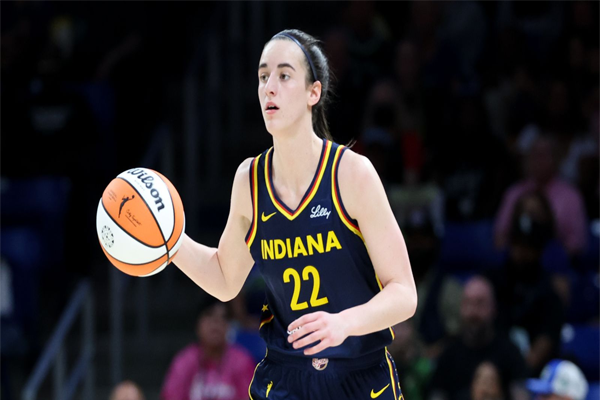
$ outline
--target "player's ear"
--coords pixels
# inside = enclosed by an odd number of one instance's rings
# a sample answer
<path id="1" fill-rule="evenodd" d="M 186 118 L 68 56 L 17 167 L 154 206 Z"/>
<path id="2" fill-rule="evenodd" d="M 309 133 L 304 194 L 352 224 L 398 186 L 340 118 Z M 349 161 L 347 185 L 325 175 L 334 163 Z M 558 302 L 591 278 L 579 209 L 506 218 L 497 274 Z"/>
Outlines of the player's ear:
<path id="1" fill-rule="evenodd" d="M 309 106 L 313 106 L 319 102 L 321 96 L 322 86 L 321 82 L 319 81 L 315 81 L 310 87 L 309 93 L 308 104 Z"/>

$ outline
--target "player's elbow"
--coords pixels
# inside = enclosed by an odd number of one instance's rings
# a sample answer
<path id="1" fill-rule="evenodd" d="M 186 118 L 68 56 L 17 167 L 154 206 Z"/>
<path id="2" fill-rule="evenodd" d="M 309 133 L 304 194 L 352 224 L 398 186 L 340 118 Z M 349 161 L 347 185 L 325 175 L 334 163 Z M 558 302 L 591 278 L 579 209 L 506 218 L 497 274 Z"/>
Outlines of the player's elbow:
<path id="1" fill-rule="evenodd" d="M 414 290 L 412 295 L 410 296 L 408 310 L 409 315 L 408 318 L 412 317 L 415 315 L 417 308 L 418 304 L 418 300 L 416 290 Z"/>
<path id="2" fill-rule="evenodd" d="M 237 297 L 240 293 L 243 285 L 237 283 L 233 284 L 231 282 L 227 284 L 216 293 L 213 294 L 216 298 L 223 302 L 227 302 L 232 300 Z"/>
<path id="3" fill-rule="evenodd" d="M 415 287 L 406 289 L 407 293 L 403 297 L 404 309 L 406 314 L 406 319 L 410 318 L 414 316 L 416 312 L 418 304 L 418 299 Z"/>

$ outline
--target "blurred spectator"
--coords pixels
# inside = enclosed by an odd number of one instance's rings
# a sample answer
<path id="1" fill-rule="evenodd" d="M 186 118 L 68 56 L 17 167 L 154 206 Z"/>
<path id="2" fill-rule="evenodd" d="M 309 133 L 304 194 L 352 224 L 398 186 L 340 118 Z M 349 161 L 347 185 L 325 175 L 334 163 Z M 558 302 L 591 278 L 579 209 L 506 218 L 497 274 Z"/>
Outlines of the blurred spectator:
<path id="1" fill-rule="evenodd" d="M 382 80 L 373 86 L 366 105 L 364 116 L 365 122 L 358 144 L 364 155 L 369 158 L 377 170 L 385 186 L 400 182 L 402 178 L 402 161 L 400 155 L 400 148 L 396 126 L 397 93 L 393 84 L 388 80 Z"/>
<path id="2" fill-rule="evenodd" d="M 471 400 L 504 400 L 506 397 L 503 390 L 504 384 L 498 368 L 493 363 L 488 361 L 484 361 L 476 368 L 471 385 Z"/>
<path id="3" fill-rule="evenodd" d="M 468 95 L 456 100 L 452 109 L 454 113 L 453 122 L 437 140 L 435 146 L 430 148 L 434 151 L 434 167 L 436 178 L 445 195 L 445 206 L 444 215 L 448 221 L 462 222 L 492 218 L 497 209 L 500 196 L 511 180 L 508 154 L 505 143 L 491 133 L 483 105 L 479 95 Z"/>
<path id="4" fill-rule="evenodd" d="M 556 359 L 549 362 L 543 370 L 539 379 L 529 379 L 527 382 L 527 387 L 532 394 L 537 398 L 542 398 L 548 400 L 585 400 L 589 388 L 588 383 L 582 371 L 576 365 L 569 361 L 565 360 Z"/>
<path id="5" fill-rule="evenodd" d="M 458 78 L 459 70 L 459 64 L 457 59 L 455 50 L 447 39 L 441 35 L 442 18 L 441 3 L 432 1 L 413 1 L 411 4 L 411 16 L 408 29 L 408 38 L 412 40 L 417 44 L 424 82 L 425 87 L 429 89 L 440 90 L 445 90 L 450 88 L 454 80 Z"/>
<path id="6" fill-rule="evenodd" d="M 190 345 L 179 352 L 172 361 L 161 391 L 161 400 L 196 400 L 212 398 L 227 400 L 234 400 L 247 399 L 249 386 L 254 372 L 255 365 L 247 350 L 237 345 L 228 343 L 227 337 L 230 326 L 231 314 L 231 304 L 222 302 L 211 296 L 206 296 L 199 309 L 196 330 L 198 343 Z"/>
<path id="7" fill-rule="evenodd" d="M 506 377 L 506 386 L 502 388 L 502 392 L 506 394 L 506 398 L 513 399 L 526 400 L 526 396 L 522 382 L 527 376 L 527 371 L 522 357 L 518 349 L 502 331 L 495 330 L 494 322 L 497 315 L 496 306 L 492 287 L 488 280 L 480 276 L 473 276 L 465 283 L 460 310 L 461 316 L 461 325 L 459 334 L 445 349 L 438 359 L 431 385 L 432 394 L 430 400 L 466 400 L 470 399 L 472 379 L 479 365 L 485 361 L 489 361 L 496 365 L 500 376 Z"/>
<path id="8" fill-rule="evenodd" d="M 570 143 L 576 132 L 581 129 L 582 122 L 577 113 L 580 111 L 580 101 L 575 101 L 572 90 L 563 79 L 554 78 L 549 82 L 543 93 L 543 114 L 540 126 L 546 132 L 551 133 L 558 143 L 559 159 L 562 158 L 561 150 L 568 149 Z"/>
<path id="9" fill-rule="evenodd" d="M 556 239 L 555 220 L 553 211 L 544 193 L 537 191 L 523 193 L 516 203 L 511 218 L 512 234 L 519 238 L 530 233 L 533 238 L 530 243 L 542 249 L 541 261 L 542 266 L 549 274 L 555 289 L 563 301 L 564 306 L 569 307 L 570 297 L 570 277 L 572 273 L 571 264 L 567 253 L 562 244 Z M 524 231 L 528 229 L 532 232 Z"/>
<path id="10" fill-rule="evenodd" d="M 402 39 L 396 46 L 392 82 L 395 86 L 397 95 L 395 124 L 401 151 L 403 172 L 402 182 L 410 186 L 421 184 L 430 179 L 428 168 L 429 154 L 425 144 L 426 137 L 425 124 L 425 98 L 421 73 L 421 67 L 417 47 L 411 39 Z"/>
<path id="11" fill-rule="evenodd" d="M 508 188 L 503 197 L 501 205 L 496 217 L 495 228 L 495 243 L 498 248 L 507 248 L 511 218 L 516 201 L 524 193 L 536 189 L 544 192 L 551 204 L 556 220 L 556 234 L 567 250 L 572 255 L 579 254 L 585 247 L 587 238 L 586 233 L 587 223 L 582 196 L 577 189 L 557 176 L 558 168 L 557 150 L 555 141 L 547 137 L 537 137 L 532 144 L 524 164 L 525 172 L 525 177 Z"/>
<path id="12" fill-rule="evenodd" d="M 410 220 L 415 217 L 420 218 L 418 215 L 423 215 L 433 227 L 436 235 L 441 238 L 444 233 L 444 194 L 439 186 L 433 181 L 425 182 L 421 181 L 421 176 L 414 170 L 412 174 L 406 169 L 403 183 L 399 184 L 390 184 L 387 189 L 388 198 L 393 211 L 398 222 L 401 227 L 410 224 Z"/>
<path id="13" fill-rule="evenodd" d="M 510 77 L 505 83 L 507 93 L 504 100 L 506 104 L 500 107 L 506 107 L 504 127 L 504 135 L 513 154 L 519 156 L 524 150 L 529 148 L 533 139 L 540 133 L 539 121 L 543 112 L 540 100 L 541 96 L 536 70 L 529 63 L 519 63 L 511 73 Z"/>
<path id="14" fill-rule="evenodd" d="M 600 132 L 600 93 L 598 83 L 593 87 L 591 87 L 587 95 L 583 100 L 581 107 L 583 117 L 590 122 L 587 125 L 586 130 L 575 136 L 568 146 L 567 154 L 563 160 L 561 166 L 561 174 L 572 183 L 577 185 L 582 194 L 585 205 L 586 213 L 588 218 L 593 220 L 599 218 L 599 207 L 600 201 L 599 197 L 600 183 L 598 164 L 599 164 Z"/>
<path id="15" fill-rule="evenodd" d="M 126 380 L 118 384 L 113 390 L 110 396 L 109 400 L 145 400 L 144 394 L 141 389 L 137 384 L 130 380 Z"/>
<path id="16" fill-rule="evenodd" d="M 409 253 L 418 294 L 418 305 L 415 314 L 411 319 L 418 338 L 424 347 L 426 356 L 430 358 L 437 357 L 445 344 L 448 337 L 457 334 L 459 329 L 460 299 L 462 287 L 458 280 L 451 275 L 443 271 L 439 265 L 440 239 L 430 215 L 426 211 L 420 210 L 412 213 L 402 226 L 403 233 Z"/>
<path id="17" fill-rule="evenodd" d="M 513 339 L 519 344 L 532 374 L 537 374 L 546 362 L 558 354 L 561 328 L 564 321 L 564 305 L 554 288 L 550 273 L 542 267 L 542 253 L 552 233 L 551 220 L 545 220 L 535 215 L 538 210 L 537 206 L 531 207 L 527 202 L 523 202 L 523 211 L 513 216 L 509 230 L 509 246 L 506 261 L 502 267 L 486 272 L 494 285 L 499 309 L 499 324 L 502 329 L 509 330 Z"/>
<path id="18" fill-rule="evenodd" d="M 562 30 L 564 10 L 564 2 L 523 2 L 510 0 L 497 3 L 497 24 L 499 28 L 510 27 L 514 27 L 524 34 L 527 51 L 533 53 L 541 63 L 545 62 Z"/>
<path id="19" fill-rule="evenodd" d="M 452 113 L 448 108 L 452 103 L 458 85 L 460 72 L 457 52 L 446 38 L 441 35 L 440 29 L 442 21 L 441 9 L 441 3 L 433 1 L 411 1 L 410 6 L 410 14 L 405 38 L 416 45 L 420 79 L 423 89 L 424 119 L 427 123 L 424 139 L 427 146 L 431 146 L 437 143 L 438 139 L 444 135 Z"/>
<path id="20" fill-rule="evenodd" d="M 413 318 L 394 327 L 395 337 L 388 349 L 394 359 L 398 373 L 401 378 L 401 386 L 403 395 L 408 399 L 415 400 L 426 400 L 428 395 L 429 383 L 433 370 L 433 362 L 425 353 L 425 349 L 414 327 Z"/>
<path id="21" fill-rule="evenodd" d="M 431 159 L 429 150 L 426 146 L 425 115 L 425 92 L 422 84 L 420 63 L 417 46 L 411 39 L 403 39 L 397 43 L 395 51 L 394 70 L 390 83 L 396 88 L 395 115 L 395 131 L 397 136 L 398 152 L 397 156 L 401 162 L 400 169 L 397 174 L 400 181 L 388 184 L 388 196 L 400 225 L 404 224 L 411 213 L 416 209 L 420 210 L 427 209 L 434 221 L 437 233 L 441 235 L 441 227 L 443 223 L 444 204 L 442 191 L 432 179 L 431 172 Z"/>
<path id="22" fill-rule="evenodd" d="M 462 81 L 467 84 L 470 82 L 478 84 L 478 64 L 485 48 L 489 28 L 487 19 L 482 6 L 479 2 L 473 1 L 444 1 L 441 6 L 441 12 L 443 16 L 443 22 L 440 31 L 441 36 L 448 40 L 457 51 L 460 72 Z"/>
<path id="23" fill-rule="evenodd" d="M 409 39 L 403 39 L 396 44 L 394 53 L 393 68 L 393 72 L 392 76 L 398 95 L 398 100 L 397 119 L 396 124 L 401 134 L 412 133 L 422 138 L 424 134 L 424 129 L 423 90 L 421 78 L 421 68 L 418 51 L 415 43 Z"/>
<path id="24" fill-rule="evenodd" d="M 599 136 L 598 133 L 598 109 L 596 108 L 595 112 L 588 112 L 589 128 L 582 132 L 574 133 L 567 141 L 563 143 L 563 150 L 564 154 L 560 164 L 560 176 L 572 184 L 577 186 L 584 179 L 586 172 L 584 163 L 590 160 L 598 157 Z M 590 104 L 593 99 L 593 104 L 585 105 L 590 108 L 598 107 L 598 86 L 591 93 L 586 102 Z"/>
<path id="25" fill-rule="evenodd" d="M 368 88 L 385 72 L 386 66 L 390 65 L 390 30 L 385 21 L 378 12 L 373 2 L 358 1 L 354 0 L 347 3 L 346 7 L 342 11 L 342 17 L 343 27 L 347 30 L 348 44 L 352 64 L 353 78 L 359 87 Z"/>
<path id="26" fill-rule="evenodd" d="M 324 45 L 325 53 L 329 56 L 334 78 L 333 94 L 338 100 L 333 102 L 330 109 L 330 127 L 336 141 L 345 144 L 358 139 L 361 133 L 360 123 L 357 123 L 364 110 L 372 85 L 383 75 L 387 74 L 390 64 L 390 32 L 386 22 L 376 8 L 374 2 L 352 1 L 346 3 L 340 12 L 341 21 L 340 25 L 328 31 L 324 39 Z"/>

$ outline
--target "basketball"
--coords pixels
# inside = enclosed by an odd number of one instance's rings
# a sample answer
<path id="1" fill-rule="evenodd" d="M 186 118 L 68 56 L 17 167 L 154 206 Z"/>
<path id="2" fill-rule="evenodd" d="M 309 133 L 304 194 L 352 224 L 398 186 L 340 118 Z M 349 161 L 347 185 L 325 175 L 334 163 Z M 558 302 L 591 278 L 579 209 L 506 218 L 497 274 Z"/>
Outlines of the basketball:
<path id="1" fill-rule="evenodd" d="M 113 265 L 126 274 L 139 277 L 151 276 L 161 271 L 170 263 L 180 247 L 185 227 L 185 216 L 182 201 L 176 189 L 168 179 L 157 171 L 140 167 L 124 171 L 111 181 L 104 191 L 98 205 L 96 221 L 97 234 L 103 251 Z"/>

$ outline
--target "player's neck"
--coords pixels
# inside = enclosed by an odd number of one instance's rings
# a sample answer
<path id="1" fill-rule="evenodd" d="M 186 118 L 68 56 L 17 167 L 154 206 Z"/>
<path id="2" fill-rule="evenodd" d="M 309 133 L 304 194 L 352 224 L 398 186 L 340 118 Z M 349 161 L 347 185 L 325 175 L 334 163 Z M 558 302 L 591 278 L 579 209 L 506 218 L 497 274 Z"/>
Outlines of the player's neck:
<path id="1" fill-rule="evenodd" d="M 303 132 L 283 136 L 274 137 L 273 170 L 273 179 L 276 187 L 285 188 L 295 193 L 303 194 L 312 180 L 319 161 L 323 145 L 323 141 L 311 129 L 311 133 Z"/>

